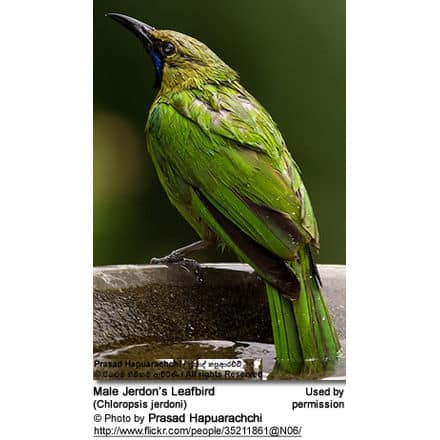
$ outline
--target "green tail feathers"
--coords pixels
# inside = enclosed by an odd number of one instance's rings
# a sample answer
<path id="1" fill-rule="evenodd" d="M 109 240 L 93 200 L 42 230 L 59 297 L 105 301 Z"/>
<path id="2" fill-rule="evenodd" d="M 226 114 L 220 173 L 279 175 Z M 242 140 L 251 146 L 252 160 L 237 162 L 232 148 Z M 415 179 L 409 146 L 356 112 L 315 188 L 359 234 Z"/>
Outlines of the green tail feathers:
<path id="1" fill-rule="evenodd" d="M 267 294 L 272 322 L 273 333 L 277 357 L 278 370 L 307 378 L 319 377 L 331 372 L 341 351 L 340 343 L 321 293 L 317 277 L 314 274 L 314 266 L 307 249 L 300 251 L 298 260 L 289 263 L 299 279 L 301 287 L 298 300 L 292 301 L 281 295 L 277 289 L 266 283 Z"/>

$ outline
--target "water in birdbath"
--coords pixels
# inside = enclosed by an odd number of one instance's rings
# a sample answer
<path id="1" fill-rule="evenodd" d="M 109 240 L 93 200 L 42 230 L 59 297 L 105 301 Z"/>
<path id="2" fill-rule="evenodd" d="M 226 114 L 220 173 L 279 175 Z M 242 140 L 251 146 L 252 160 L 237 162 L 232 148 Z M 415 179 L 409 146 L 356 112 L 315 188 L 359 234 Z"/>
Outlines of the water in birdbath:
<path id="1" fill-rule="evenodd" d="M 203 283 L 199 282 L 192 272 L 178 266 L 121 266 L 96 268 L 94 274 L 94 378 L 99 380 L 116 379 L 136 380 L 149 379 L 200 380 L 209 379 L 234 380 L 319 379 L 309 376 L 297 377 L 284 373 L 276 362 L 265 286 L 249 267 L 239 264 L 201 264 Z M 324 291 L 331 315 L 343 345 L 345 338 L 345 268 L 341 266 L 319 266 L 325 287 Z M 341 357 L 320 378 L 345 379 L 345 358 Z"/>
<path id="2" fill-rule="evenodd" d="M 213 341 L 190 341 L 171 343 L 148 343 L 132 345 L 96 353 L 94 357 L 94 378 L 100 380 L 119 380 L 123 379 L 136 380 L 165 380 L 252 380 L 257 381 L 285 379 L 317 379 L 317 377 L 298 377 L 284 372 L 276 366 L 275 352 L 273 344 L 250 342 Z M 345 358 L 343 356 L 319 379 L 345 380 Z"/>

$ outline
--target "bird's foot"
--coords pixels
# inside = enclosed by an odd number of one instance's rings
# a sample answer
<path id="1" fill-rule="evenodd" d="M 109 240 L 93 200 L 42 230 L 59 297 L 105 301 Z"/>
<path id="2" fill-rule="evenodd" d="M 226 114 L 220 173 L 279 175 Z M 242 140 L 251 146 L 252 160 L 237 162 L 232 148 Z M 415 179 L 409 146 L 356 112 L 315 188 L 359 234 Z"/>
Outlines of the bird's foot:
<path id="1" fill-rule="evenodd" d="M 203 282 L 203 277 L 201 267 L 199 263 L 196 260 L 184 257 L 181 253 L 173 252 L 167 256 L 156 258 L 152 258 L 149 263 L 154 265 L 159 264 L 165 264 L 163 265 L 177 264 L 182 267 L 189 272 L 192 271 L 196 276 L 198 281 Z"/>
<path id="2" fill-rule="evenodd" d="M 159 264 L 164 264 L 164 265 L 177 263 L 181 262 L 186 259 L 182 254 L 176 252 L 172 252 L 168 255 L 163 257 L 155 257 L 150 260 L 150 264 L 156 265 Z"/>

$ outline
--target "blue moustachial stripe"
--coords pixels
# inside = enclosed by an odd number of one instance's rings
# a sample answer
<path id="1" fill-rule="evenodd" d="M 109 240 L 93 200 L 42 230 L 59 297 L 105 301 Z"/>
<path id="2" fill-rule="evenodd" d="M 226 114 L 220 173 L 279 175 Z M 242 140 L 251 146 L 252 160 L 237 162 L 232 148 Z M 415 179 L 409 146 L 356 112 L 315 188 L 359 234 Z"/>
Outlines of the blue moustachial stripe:
<path id="1" fill-rule="evenodd" d="M 156 86 L 160 86 L 162 79 L 163 62 L 163 58 L 156 52 L 152 50 L 150 54 L 154 64 L 156 72 Z"/>

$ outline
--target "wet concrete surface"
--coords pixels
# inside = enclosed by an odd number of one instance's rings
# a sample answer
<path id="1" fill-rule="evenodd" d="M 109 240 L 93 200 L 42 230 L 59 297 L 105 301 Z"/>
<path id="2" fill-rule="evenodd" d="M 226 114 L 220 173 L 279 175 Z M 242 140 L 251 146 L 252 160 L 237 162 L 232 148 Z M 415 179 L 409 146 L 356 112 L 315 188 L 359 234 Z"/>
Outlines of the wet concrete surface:
<path id="1" fill-rule="evenodd" d="M 98 267 L 94 269 L 94 351 L 99 352 L 131 345 L 157 342 L 164 343 L 174 343 L 180 341 L 220 340 L 235 341 L 250 341 L 269 344 L 273 343 L 271 325 L 264 284 L 255 274 L 249 266 L 242 264 L 202 264 L 200 273 L 176 264 L 171 266 L 155 265 L 131 265 Z M 345 340 L 345 266 L 333 265 L 321 265 L 319 267 L 324 286 L 323 291 L 329 310 L 340 338 Z"/>

